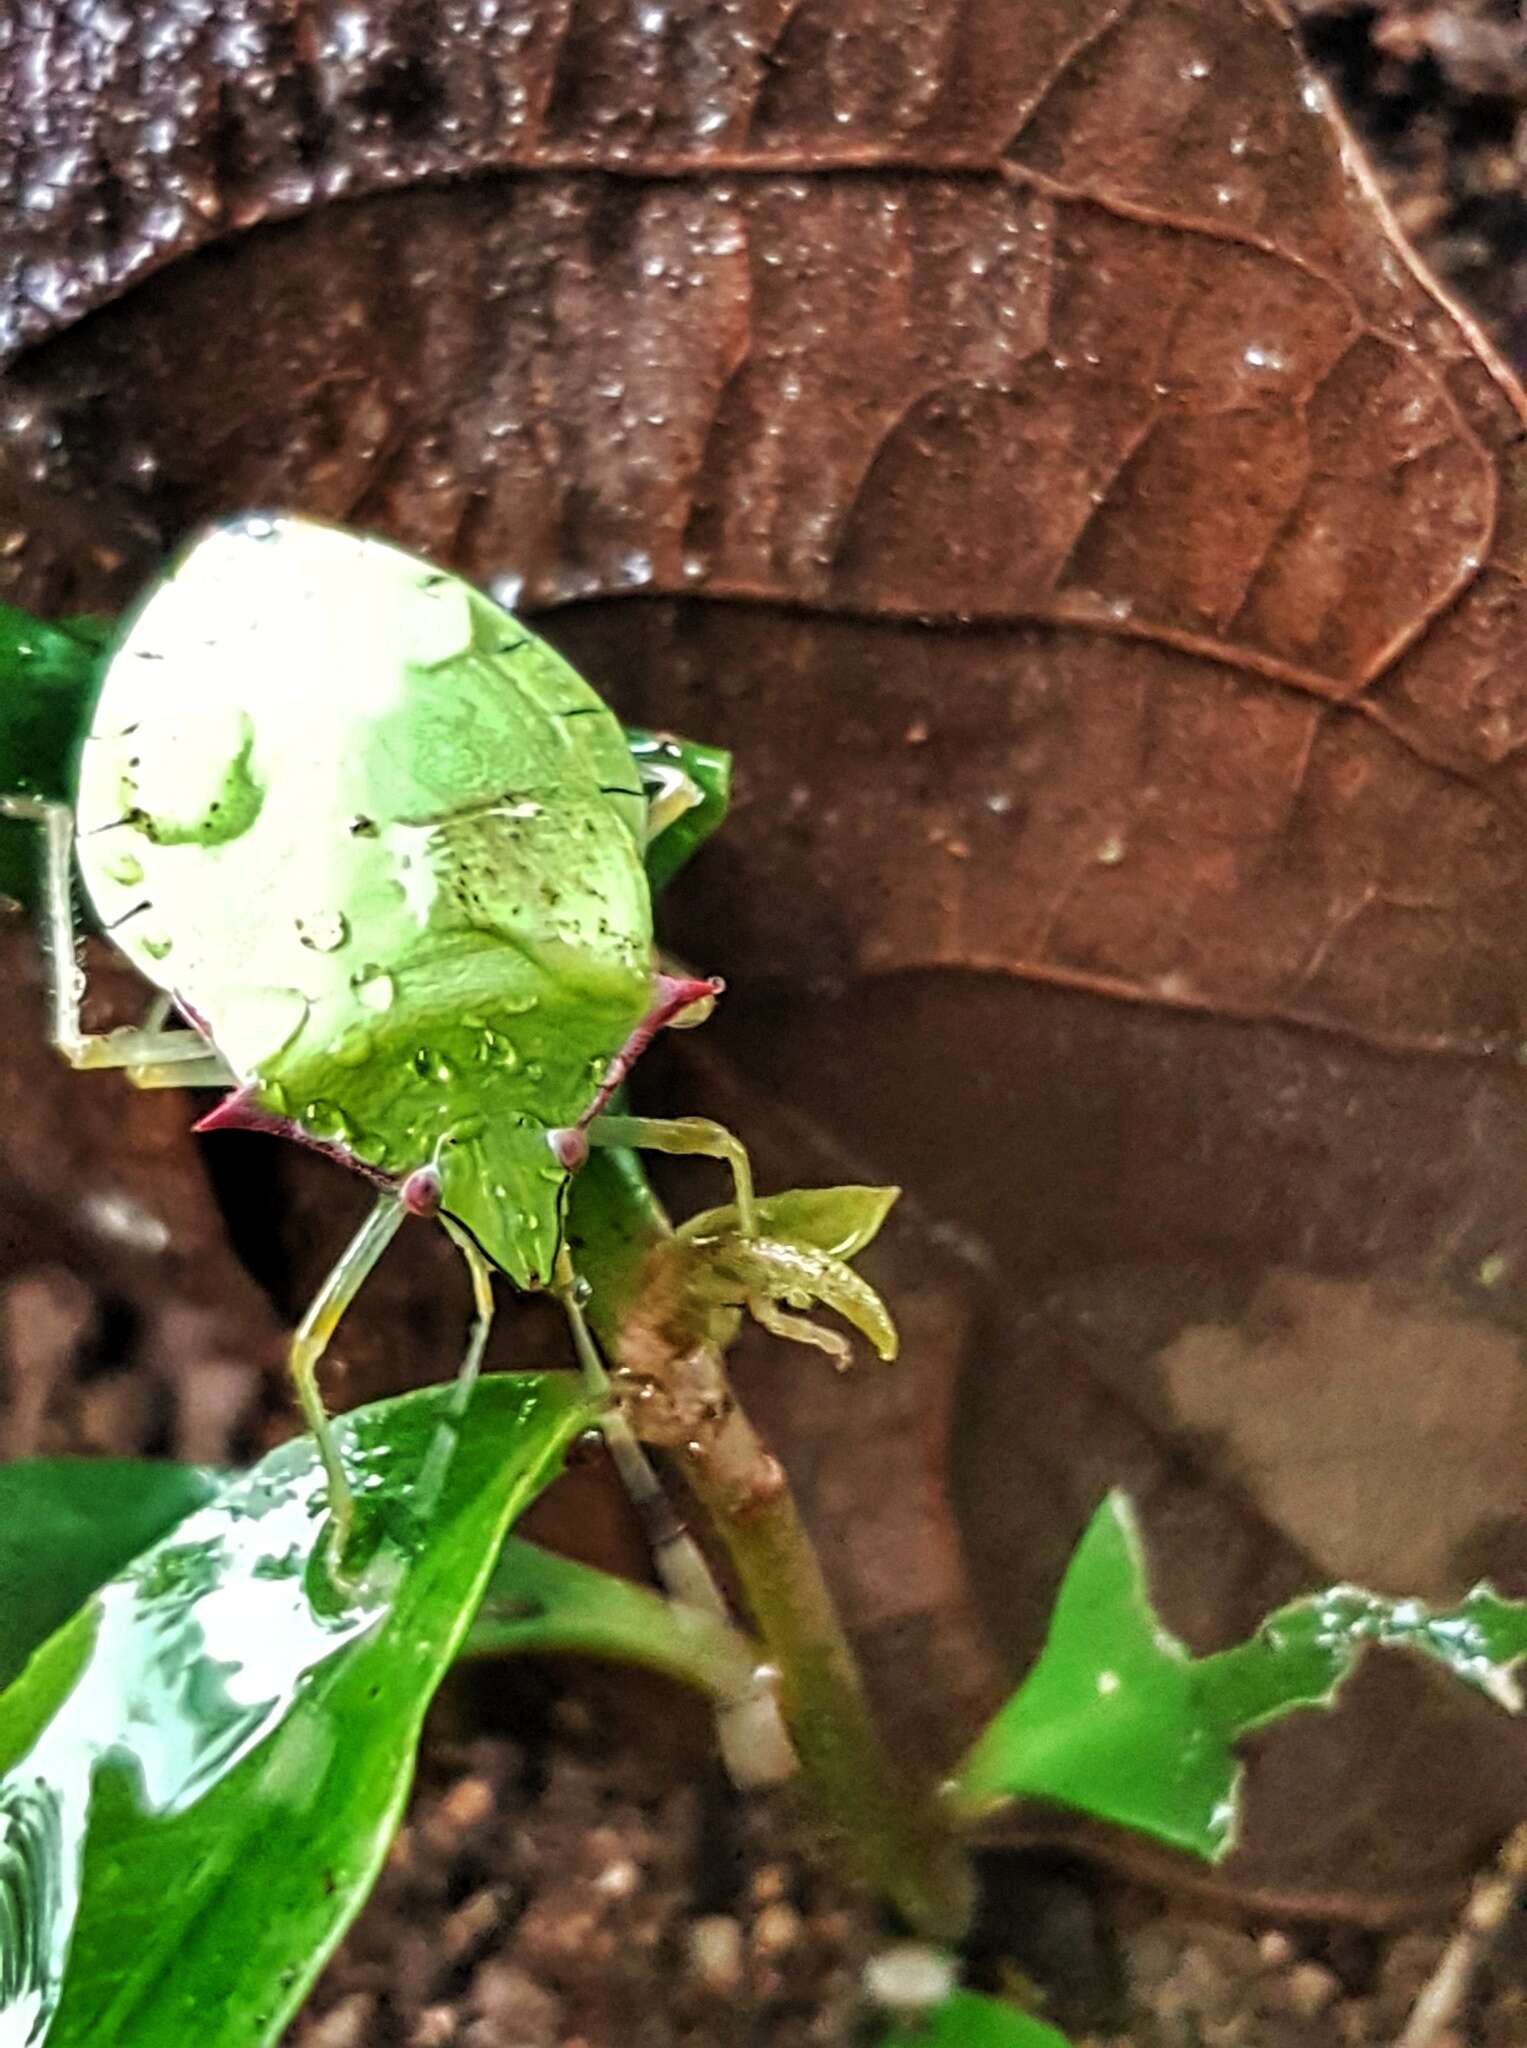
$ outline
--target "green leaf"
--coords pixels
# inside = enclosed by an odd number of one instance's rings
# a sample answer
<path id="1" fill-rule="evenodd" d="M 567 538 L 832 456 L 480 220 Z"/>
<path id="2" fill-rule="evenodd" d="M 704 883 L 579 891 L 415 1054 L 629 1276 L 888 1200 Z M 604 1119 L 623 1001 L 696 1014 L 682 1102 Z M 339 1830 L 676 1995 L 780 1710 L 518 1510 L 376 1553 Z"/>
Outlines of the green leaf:
<path id="1" fill-rule="evenodd" d="M 1406 1648 L 1443 1665 L 1462 1681 L 1514 1712 L 1523 1704 L 1514 1670 L 1527 1654 L 1527 1603 L 1506 1601 L 1482 1584 L 1453 1609 L 1435 1612 L 1416 1600 L 1392 1599 L 1340 1585 L 1277 1609 L 1244 1644 L 1197 1660 L 1162 1626 L 1151 1605 L 1137 1524 L 1127 1498 L 1115 1493 L 1098 1510 L 1071 1561 L 1058 1596 L 1045 1649 L 1029 1676 L 990 1722 L 958 1771 L 951 1795 L 970 1816 L 1022 1795 L 1049 1799 L 1138 1830 L 1215 1861 L 1234 1845 L 1242 1772 L 1231 1747 L 1239 1735 L 1299 1709 L 1328 1706 L 1369 1643 Z"/>
<path id="2" fill-rule="evenodd" d="M 220 1475 L 191 1466 L 141 1460 L 28 1460 L 0 1468 L 0 1688 L 9 1685 L 36 1647 L 68 1618 L 87 1598 L 138 1554 L 211 1498 L 222 1482 Z"/>
<path id="3" fill-rule="evenodd" d="M 464 1633 L 510 1521 L 548 1481 L 589 1412 L 575 1380 L 561 1375 L 516 1375 L 482 1381 L 429 1501 L 418 1499 L 414 1483 L 441 1443 L 451 1388 L 433 1388 L 350 1414 L 337 1425 L 365 1512 L 363 1565 L 342 1589 L 325 1570 L 323 1484 L 309 1439 L 283 1446 L 133 1562 L 42 1648 L 0 1702 L 0 2039 L 62 2048 L 153 2048 L 194 2039 L 198 2048 L 255 2048 L 274 2041 L 370 1889 L 403 1806 L 423 1712 Z"/>
<path id="4" fill-rule="evenodd" d="M 864 1249 L 875 1239 L 899 1196 L 900 1188 L 849 1185 L 833 1187 L 790 1190 L 756 1199 L 760 1236 L 788 1245 L 847 1261 Z M 675 1235 L 689 1241 L 735 1234 L 738 1228 L 736 1206 L 728 1205 L 697 1213 L 678 1227 Z"/>
<path id="5" fill-rule="evenodd" d="M 521 1538 L 511 1537 L 504 1547 L 462 1649 L 461 1655 L 560 1654 L 585 1655 L 649 1668 L 705 1693 L 732 1694 L 749 1679 L 754 1661 L 746 1638 L 711 1614 L 667 1600 L 644 1586 L 552 1554 Z"/>
<path id="6" fill-rule="evenodd" d="M 783 1303 L 792 1311 L 822 1305 L 836 1312 L 864 1335 L 884 1360 L 895 1357 L 898 1347 L 897 1329 L 883 1300 L 845 1261 L 807 1247 L 767 1238 L 732 1235 L 673 1240 L 673 1255 L 681 1265 L 684 1287 L 695 1307 L 713 1306 L 708 1329 L 713 1340 L 725 1348 L 735 1334 L 740 1306 L 745 1304 L 758 1321 L 776 1334 L 826 1351 L 843 1367 L 851 1360 L 847 1338 L 772 1305 Z"/>
<path id="7" fill-rule="evenodd" d="M 712 1209 L 691 1218 L 674 1233 L 671 1255 L 682 1263 L 683 1285 L 698 1310 L 709 1304 L 714 1311 L 706 1320 L 711 1339 L 725 1348 L 736 1334 L 738 1306 L 745 1303 L 777 1334 L 816 1346 L 846 1366 L 850 1355 L 847 1341 L 835 1333 L 766 1306 L 781 1302 L 796 1310 L 826 1305 L 861 1332 L 885 1360 L 896 1356 L 898 1336 L 883 1299 L 846 1262 L 874 1239 L 900 1192 L 896 1187 L 848 1186 L 786 1191 L 757 1200 L 757 1235 L 741 1236 L 734 1204 Z"/>
<path id="8" fill-rule="evenodd" d="M 75 760 L 98 676 L 101 649 L 109 631 L 101 622 L 82 618 L 52 626 L 8 605 L 0 604 L 0 792 L 68 800 Z M 0 820 L 0 892 L 30 905 L 37 901 L 39 868 L 37 827 L 12 820 Z"/>
<path id="9" fill-rule="evenodd" d="M 731 756 L 726 751 L 706 744 L 626 726 L 625 739 L 644 780 L 673 769 L 688 779 L 694 801 L 655 834 L 647 846 L 644 863 L 652 892 L 660 891 L 714 833 L 726 815 L 730 797 Z"/>
<path id="10" fill-rule="evenodd" d="M 1045 2023 L 1004 2002 L 976 1993 L 957 1989 L 920 2024 L 899 2025 L 881 2039 L 877 2048 L 1069 2048 L 1064 2036 Z"/>

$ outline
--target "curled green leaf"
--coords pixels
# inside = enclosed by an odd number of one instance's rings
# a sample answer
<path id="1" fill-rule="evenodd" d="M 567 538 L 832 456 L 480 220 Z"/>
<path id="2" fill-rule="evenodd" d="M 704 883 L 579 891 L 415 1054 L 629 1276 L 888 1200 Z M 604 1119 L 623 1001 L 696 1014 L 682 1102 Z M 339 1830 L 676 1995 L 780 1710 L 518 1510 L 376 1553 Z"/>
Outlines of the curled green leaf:
<path id="1" fill-rule="evenodd" d="M 1056 1603 L 1046 1646 L 1033 1670 L 993 1719 L 962 1763 L 949 1790 L 971 1818 L 1019 1796 L 1048 1799 L 1140 1831 L 1213 1861 L 1233 1847 L 1240 1808 L 1241 1768 L 1231 1746 L 1244 1733 L 1299 1709 L 1329 1706 L 1369 1644 L 1405 1648 L 1441 1665 L 1464 1683 L 1514 1712 L 1523 1704 L 1516 1669 L 1527 1655 L 1527 1602 L 1508 1601 L 1483 1584 L 1450 1610 L 1337 1585 L 1273 1612 L 1246 1643 L 1197 1659 L 1161 1623 L 1151 1604 L 1138 1528 L 1128 1499 L 1115 1493 L 1101 1505 L 1071 1560 Z"/>
<path id="2" fill-rule="evenodd" d="M 841 1335 L 791 1312 L 822 1306 L 838 1314 L 868 1339 L 883 1360 L 895 1357 L 898 1345 L 896 1329 L 883 1300 L 845 1261 L 804 1245 L 730 1234 L 716 1237 L 675 1239 L 675 1253 L 684 1259 L 685 1286 L 694 1304 L 728 1313 L 743 1306 L 776 1335 L 823 1350 L 842 1367 L 851 1362 L 849 1342 Z M 729 1326 L 716 1325 L 712 1332 L 722 1344 L 735 1334 L 735 1319 Z"/>
<path id="3" fill-rule="evenodd" d="M 796 1189 L 758 1198 L 755 1204 L 760 1236 L 804 1250 L 814 1250 L 840 1260 L 851 1260 L 875 1239 L 899 1196 L 900 1188 L 859 1185 L 845 1185 L 824 1188 Z M 716 1238 L 738 1232 L 737 1212 L 733 1204 L 702 1211 L 677 1227 L 676 1236 L 690 1241 Z"/>

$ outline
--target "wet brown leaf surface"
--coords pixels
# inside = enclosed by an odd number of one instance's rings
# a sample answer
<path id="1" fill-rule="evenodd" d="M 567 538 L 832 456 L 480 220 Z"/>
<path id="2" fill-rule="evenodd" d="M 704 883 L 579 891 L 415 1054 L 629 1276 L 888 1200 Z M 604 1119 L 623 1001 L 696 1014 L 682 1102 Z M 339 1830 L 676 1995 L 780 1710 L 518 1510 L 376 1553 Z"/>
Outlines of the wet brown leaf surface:
<path id="1" fill-rule="evenodd" d="M 820 1382 L 809 1359 L 760 1357 L 749 1374 L 821 1520 L 833 1564 L 907 1739 L 948 1752 L 998 1672 L 1032 1653 L 1061 1560 L 1097 1494 L 1122 1479 L 1140 1493 L 1167 1611 L 1204 1648 L 1243 1629 L 1270 1598 L 1358 1571 L 1439 1593 L 1487 1570 L 1527 1587 L 1521 1406 L 1524 971 L 1522 414 L 1517 392 L 1412 269 L 1279 23 L 1235 0 L 1050 0 L 1027 6 L 502 7 L 280 9 L 249 0 L 207 11 L 39 8 L 0 59 L 16 192 L 0 269 L 0 330 L 31 344 L 4 377 L 0 509 L 10 586 L 33 603 L 111 602 L 190 524 L 238 505 L 284 504 L 389 531 L 523 601 L 626 711 L 735 746 L 740 800 L 727 835 L 675 894 L 673 936 L 735 989 L 706 1038 L 725 1055 L 667 1093 L 732 1109 L 778 1178 L 863 1166 L 908 1185 L 915 1204 L 882 1270 L 915 1340 L 895 1376 Z M 1410 1673 L 1385 1672 L 1342 1713 L 1267 1742 L 1236 1877 L 1242 1885 L 1377 1917 L 1453 1880 L 1520 1805 L 1521 1736 Z M 440 1326 L 423 1246 L 353 1341 L 361 1379 L 418 1370 L 399 1340 Z M 328 1179 L 283 1163 L 287 1312 L 340 1240 Z"/>

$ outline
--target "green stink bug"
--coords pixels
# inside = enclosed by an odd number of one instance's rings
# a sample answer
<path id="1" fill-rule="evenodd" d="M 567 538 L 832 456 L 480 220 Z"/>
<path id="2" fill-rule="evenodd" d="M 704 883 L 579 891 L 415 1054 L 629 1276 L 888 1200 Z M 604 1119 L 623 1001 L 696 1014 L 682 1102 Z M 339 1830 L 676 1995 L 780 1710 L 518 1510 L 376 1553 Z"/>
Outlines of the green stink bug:
<path id="1" fill-rule="evenodd" d="M 569 1183 L 592 1142 L 710 1153 L 732 1166 L 739 1233 L 756 1235 L 747 1155 L 729 1133 L 701 1119 L 660 1121 L 602 1114 L 635 1059 L 664 1024 L 699 1020 L 721 984 L 660 971 L 653 946 L 647 843 L 701 799 L 662 745 L 634 746 L 603 702 L 561 657 L 478 589 L 389 544 L 297 518 L 249 516 L 212 529 L 189 546 L 126 622 L 106 663 L 79 760 L 76 806 L 23 797 L 0 807 L 45 825 L 54 1039 L 75 1066 L 125 1068 L 140 1085 L 227 1085 L 231 1091 L 199 1127 L 273 1129 L 331 1153 L 378 1185 L 377 1206 L 336 1265 L 293 1340 L 292 1371 L 326 1464 L 339 1549 L 351 1524 L 351 1494 L 316 1387 L 316 1368 L 334 1328 L 406 1214 L 438 1215 L 471 1266 L 478 1318 L 461 1377 L 469 1385 L 485 1346 L 494 1265 L 522 1288 L 553 1287 L 566 1303 L 586 1369 L 596 1370 L 562 1233 Z M 81 1029 L 70 888 L 74 860 L 99 924 L 163 994 L 145 1027 L 89 1037 Z M 798 1272 L 776 1291 L 799 1300 Z"/>

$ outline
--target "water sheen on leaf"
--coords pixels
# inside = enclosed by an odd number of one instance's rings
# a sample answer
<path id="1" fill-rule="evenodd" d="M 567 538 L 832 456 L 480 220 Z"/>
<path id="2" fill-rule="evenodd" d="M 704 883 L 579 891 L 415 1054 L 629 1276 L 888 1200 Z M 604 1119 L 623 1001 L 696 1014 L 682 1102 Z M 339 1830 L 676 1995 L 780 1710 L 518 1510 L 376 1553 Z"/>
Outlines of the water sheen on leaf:
<path id="1" fill-rule="evenodd" d="M 45 1645 L 0 1700 L 0 2036 L 4 2048 L 151 2048 L 193 2038 L 200 2048 L 256 2048 L 275 2039 L 368 1892 L 402 1809 L 423 1712 L 461 1639 L 510 1521 L 558 1470 L 562 1450 L 589 1414 L 575 1381 L 556 1375 L 502 1375 L 481 1383 L 431 1501 L 409 1493 L 439 1438 L 449 1389 L 432 1388 L 355 1412 L 338 1425 L 365 1514 L 364 1559 L 349 1590 L 337 1588 L 320 1561 L 326 1519 L 321 1475 L 307 1438 L 281 1447 L 134 1561 Z"/>
<path id="2" fill-rule="evenodd" d="M 998 2000 L 959 1989 L 950 1995 L 921 2024 L 899 2025 L 879 2040 L 878 2048 L 1069 2048 L 1064 2036 L 1042 2021 Z"/>
<path id="3" fill-rule="evenodd" d="M 0 1688 L 10 1684 L 38 1645 L 99 1587 L 186 1516 L 210 1500 L 221 1482 L 219 1476 L 195 1466 L 145 1460 L 35 1459 L 0 1467 Z"/>
<path id="4" fill-rule="evenodd" d="M 1368 1643 L 1407 1648 L 1441 1664 L 1467 1685 L 1514 1712 L 1523 1704 L 1515 1670 L 1527 1653 L 1527 1603 L 1510 1602 L 1482 1584 L 1453 1609 L 1434 1611 L 1415 1599 L 1393 1599 L 1341 1585 L 1291 1603 L 1269 1616 L 1249 1640 L 1223 1652 L 1197 1659 L 1161 1624 L 1151 1604 L 1138 1528 L 1128 1499 L 1115 1492 L 1100 1506 L 1073 1557 L 1057 1598 L 1046 1647 L 1031 1673 L 992 1720 L 963 1763 L 951 1789 L 959 1805 L 974 1813 L 1023 1795 L 1052 1800 L 1144 1832 L 1213 1861 L 1234 1846 L 1242 1772 L 1231 1747 L 1239 1735 L 1299 1709 L 1330 1705 Z"/>

